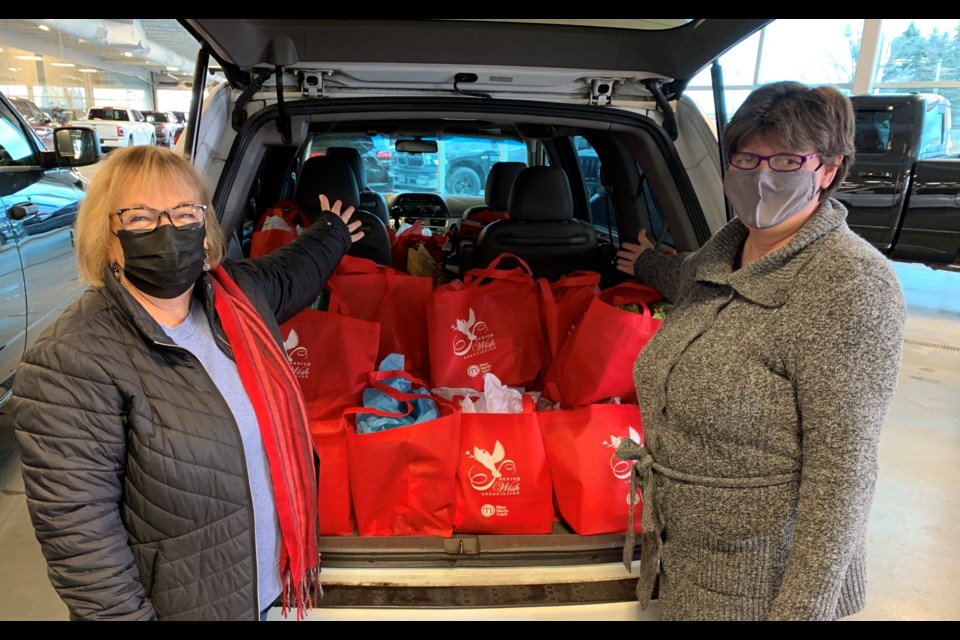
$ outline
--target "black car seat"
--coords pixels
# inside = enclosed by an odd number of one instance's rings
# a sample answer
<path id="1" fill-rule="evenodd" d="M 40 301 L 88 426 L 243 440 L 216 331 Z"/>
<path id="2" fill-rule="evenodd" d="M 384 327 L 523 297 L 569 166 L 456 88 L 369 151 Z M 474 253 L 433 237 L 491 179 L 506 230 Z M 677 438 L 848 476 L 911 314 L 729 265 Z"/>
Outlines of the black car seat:
<path id="1" fill-rule="evenodd" d="M 559 168 L 544 166 L 524 168 L 517 177 L 508 200 L 509 218 L 492 222 L 483 229 L 478 239 L 474 257 L 474 268 L 486 267 L 502 253 L 512 253 L 526 262 L 535 276 L 555 280 L 566 273 L 576 270 L 600 271 L 602 264 L 597 235 L 592 225 L 575 218 L 573 198 L 566 174 Z M 503 262 L 504 267 L 512 266 Z"/>
<path id="2" fill-rule="evenodd" d="M 322 211 L 319 200 L 319 194 L 325 194 L 331 204 L 340 199 L 344 206 L 349 205 L 358 206 L 360 199 L 359 189 L 353 171 L 348 164 L 339 158 L 327 156 L 317 156 L 307 160 L 302 166 L 296 185 L 295 200 L 312 222 L 318 218 Z M 353 244 L 347 254 L 358 257 L 368 258 L 381 265 L 391 265 L 391 247 L 386 227 L 380 218 L 367 210 L 357 208 L 351 219 L 360 221 L 364 236 Z"/>
<path id="3" fill-rule="evenodd" d="M 522 162 L 497 162 L 492 165 L 486 179 L 484 194 L 485 204 L 467 208 L 462 215 L 462 220 L 467 224 L 461 224 L 459 232 L 464 237 L 470 239 L 477 239 L 482 228 L 491 222 L 509 217 L 508 208 L 509 195 L 517 176 L 527 165 Z"/>
<path id="4" fill-rule="evenodd" d="M 366 172 L 361 154 L 357 149 L 350 147 L 331 147 L 326 150 L 326 156 L 344 159 L 354 172 L 360 192 L 360 203 L 358 208 L 368 211 L 380 217 L 386 226 L 390 227 L 389 209 L 384 195 L 369 188 L 366 183 Z"/>

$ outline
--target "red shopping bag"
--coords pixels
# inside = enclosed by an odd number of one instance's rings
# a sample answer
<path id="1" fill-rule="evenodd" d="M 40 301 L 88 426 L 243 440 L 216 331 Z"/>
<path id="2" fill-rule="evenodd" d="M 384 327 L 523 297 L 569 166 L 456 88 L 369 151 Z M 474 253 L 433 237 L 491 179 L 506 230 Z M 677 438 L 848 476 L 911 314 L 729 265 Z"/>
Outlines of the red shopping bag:
<path id="1" fill-rule="evenodd" d="M 250 257 L 255 258 L 265 255 L 280 247 L 290 243 L 297 237 L 295 232 L 282 229 L 271 229 L 263 230 L 264 225 L 268 218 L 275 216 L 281 217 L 294 230 L 298 224 L 304 228 L 309 227 L 311 223 L 306 215 L 294 200 L 281 200 L 265 212 L 258 221 L 251 237 Z"/>
<path id="2" fill-rule="evenodd" d="M 622 438 L 629 438 L 643 444 L 643 431 L 638 405 L 595 404 L 572 410 L 543 411 L 538 414 L 541 433 L 552 480 L 557 509 L 565 522 L 578 534 L 585 535 L 626 532 L 629 514 L 630 478 L 633 462 L 619 459 L 614 453 Z M 634 531 L 641 532 L 642 496 L 638 489 L 634 497 Z"/>
<path id="3" fill-rule="evenodd" d="M 458 406 L 428 394 L 437 404 L 439 418 L 371 433 L 357 433 L 354 415 L 362 413 L 400 417 L 404 415 L 360 407 L 345 410 L 343 419 L 347 433 L 348 456 L 351 490 L 359 536 L 414 536 L 433 535 L 447 537 L 452 536 L 456 486 L 457 453 L 460 447 L 461 412 Z M 413 400 L 425 396 L 402 393 L 381 381 L 402 376 L 416 386 L 430 387 L 404 371 L 377 371 L 369 374 L 370 385 L 399 400 Z"/>
<path id="4" fill-rule="evenodd" d="M 405 368 L 417 377 L 426 378 L 429 371 L 427 320 L 427 305 L 433 290 L 433 284 L 430 278 L 408 275 L 375 263 L 371 260 L 347 255 L 343 257 L 335 272 L 327 281 L 326 286 L 330 294 L 327 310 L 380 323 L 379 346 L 376 359 L 379 363 L 392 352 L 404 355 Z"/>
<path id="5" fill-rule="evenodd" d="M 431 378 L 434 387 L 483 389 L 483 373 L 492 372 L 504 385 L 531 388 L 542 370 L 546 351 L 540 319 L 537 291 L 530 269 L 522 260 L 510 254 L 502 254 L 486 268 L 468 271 L 463 280 L 439 286 L 434 291 L 427 311 Z M 496 269 L 497 265 L 505 258 L 516 260 L 521 265 L 512 269 Z"/>
<path id="6" fill-rule="evenodd" d="M 537 279 L 540 302 L 541 316 L 547 341 L 549 362 L 553 360 L 567 337 L 585 313 L 590 303 L 600 292 L 599 282 L 601 277 L 599 273 L 587 271 L 575 271 L 558 279 L 552 283 L 544 278 Z"/>
<path id="7" fill-rule="evenodd" d="M 337 536 L 352 535 L 357 527 L 351 497 L 347 449 L 346 428 L 341 417 L 323 420 L 310 417 L 310 429 L 313 442 L 320 460 L 318 488 L 318 518 L 320 535 Z M 312 413 L 308 403 L 308 413 Z"/>
<path id="8" fill-rule="evenodd" d="M 579 407 L 618 397 L 622 403 L 637 403 L 637 398 L 633 378 L 633 365 L 639 353 L 663 322 L 651 315 L 650 304 L 660 299 L 660 294 L 653 288 L 633 282 L 625 282 L 603 291 L 591 301 L 584 316 L 564 343 L 543 377 L 543 388 L 545 396 L 565 407 Z M 617 306 L 636 304 L 641 313 L 622 310 Z"/>
<path id="9" fill-rule="evenodd" d="M 525 402 L 524 413 L 463 413 L 461 417 L 461 443 L 457 476 L 457 495 L 454 525 L 454 532 L 481 534 L 543 534 L 552 532 L 555 513 L 550 475 L 536 414 L 531 402 Z"/>
<path id="10" fill-rule="evenodd" d="M 378 323 L 366 321 L 339 314 L 307 309 L 280 325 L 281 337 L 289 360 L 303 392 L 305 400 L 313 409 L 315 418 L 324 419 L 337 417 L 342 409 L 360 404 L 362 392 L 366 385 L 368 373 L 376 369 L 380 327 Z"/>

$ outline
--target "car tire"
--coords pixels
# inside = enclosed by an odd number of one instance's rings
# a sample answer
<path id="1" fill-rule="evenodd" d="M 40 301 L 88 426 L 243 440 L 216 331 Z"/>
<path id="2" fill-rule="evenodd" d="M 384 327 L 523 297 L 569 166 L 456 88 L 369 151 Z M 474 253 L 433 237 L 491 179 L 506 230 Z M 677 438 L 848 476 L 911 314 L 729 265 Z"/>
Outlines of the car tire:
<path id="1" fill-rule="evenodd" d="M 156 136 L 155 134 L 152 134 L 150 140 L 150 145 L 156 145 L 157 141 Z"/>
<path id="2" fill-rule="evenodd" d="M 134 136 L 131 134 L 128 139 L 128 145 L 126 146 L 130 147 L 134 146 Z"/>
<path id="3" fill-rule="evenodd" d="M 447 176 L 445 187 L 446 193 L 459 196 L 466 195 L 480 195 L 483 185 L 482 177 L 474 170 L 469 167 L 461 166 L 453 169 Z"/>

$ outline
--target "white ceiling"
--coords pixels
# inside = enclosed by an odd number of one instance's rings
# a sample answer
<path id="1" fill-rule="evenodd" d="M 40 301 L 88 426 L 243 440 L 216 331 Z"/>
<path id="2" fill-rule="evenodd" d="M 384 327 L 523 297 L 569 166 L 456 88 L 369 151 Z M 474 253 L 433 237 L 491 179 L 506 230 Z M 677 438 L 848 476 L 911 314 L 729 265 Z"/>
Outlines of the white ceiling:
<path id="1" fill-rule="evenodd" d="M 192 78 L 198 44 L 175 19 L 4 19 L 0 20 L 0 46 L 13 47 L 58 60 L 138 77 L 148 82 L 153 79 L 153 73 L 166 73 L 168 65 L 176 68 L 168 79 L 188 80 Z M 79 39 L 77 34 L 89 35 Z M 40 25 L 47 26 L 47 30 L 41 29 Z"/>

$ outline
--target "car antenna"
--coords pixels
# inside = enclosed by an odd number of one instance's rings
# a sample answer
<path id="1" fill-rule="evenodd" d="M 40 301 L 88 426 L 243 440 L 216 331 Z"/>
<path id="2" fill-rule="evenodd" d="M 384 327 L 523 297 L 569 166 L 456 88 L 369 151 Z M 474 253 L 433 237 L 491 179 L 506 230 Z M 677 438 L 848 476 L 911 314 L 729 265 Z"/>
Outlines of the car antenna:
<path id="1" fill-rule="evenodd" d="M 453 86 L 455 92 L 464 95 L 486 98 L 493 98 L 490 94 L 472 91 L 465 91 L 458 88 L 458 84 L 462 82 L 467 83 L 476 83 L 479 77 L 474 73 L 463 72 L 455 74 Z"/>

